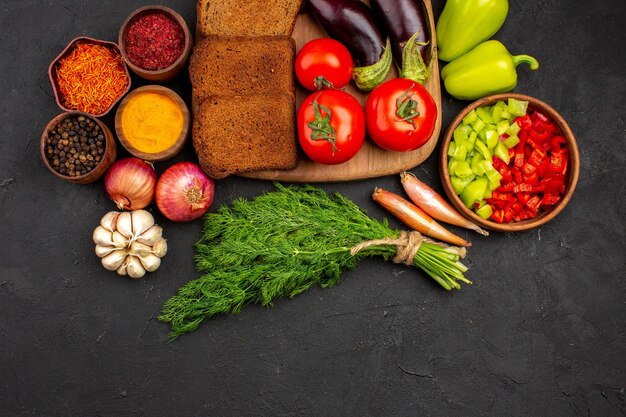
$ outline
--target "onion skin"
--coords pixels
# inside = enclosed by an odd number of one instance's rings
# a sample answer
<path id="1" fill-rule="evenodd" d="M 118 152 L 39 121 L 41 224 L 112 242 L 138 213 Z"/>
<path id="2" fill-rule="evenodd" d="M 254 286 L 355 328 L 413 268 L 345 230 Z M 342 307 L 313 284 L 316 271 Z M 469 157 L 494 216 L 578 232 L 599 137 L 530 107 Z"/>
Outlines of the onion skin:
<path id="1" fill-rule="evenodd" d="M 446 201 L 430 187 L 418 179 L 412 174 L 405 171 L 400 174 L 403 187 L 412 202 L 433 218 L 446 223 L 473 230 L 482 235 L 488 236 L 489 233 L 465 218 Z"/>
<path id="2" fill-rule="evenodd" d="M 194 220 L 202 216 L 210 207 L 213 200 L 215 187 L 213 180 L 204 173 L 199 165 L 191 162 L 180 162 L 167 169 L 160 177 L 156 187 L 156 203 L 162 214 L 169 219 L 176 222 L 185 222 Z"/>
<path id="3" fill-rule="evenodd" d="M 143 209 L 151 203 L 154 197 L 157 178 L 155 170 L 152 164 L 137 158 L 125 158 L 114 163 L 109 169 L 106 174 L 104 182 L 106 191 L 109 197 L 117 206 L 121 210 L 130 210 L 128 211 Z"/>
<path id="4" fill-rule="evenodd" d="M 463 246 L 468 247 L 472 244 L 455 235 L 440 225 L 427 214 L 416 206 L 398 195 L 383 189 L 375 188 L 372 198 L 407 226 L 423 234 L 457 246 Z"/>

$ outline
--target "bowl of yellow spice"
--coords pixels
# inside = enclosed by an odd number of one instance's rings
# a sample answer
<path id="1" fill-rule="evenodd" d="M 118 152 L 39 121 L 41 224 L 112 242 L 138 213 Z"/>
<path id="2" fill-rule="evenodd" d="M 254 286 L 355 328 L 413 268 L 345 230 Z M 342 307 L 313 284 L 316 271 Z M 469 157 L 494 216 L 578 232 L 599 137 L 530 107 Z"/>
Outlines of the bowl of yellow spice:
<path id="1" fill-rule="evenodd" d="M 125 97 L 118 108 L 115 119 L 115 130 L 120 142 L 128 152 L 139 158 L 150 161 L 162 161 L 173 157 L 181 151 L 186 141 L 190 126 L 190 115 L 188 107 L 178 94 L 168 88 L 157 85 L 148 85 L 136 89 Z"/>

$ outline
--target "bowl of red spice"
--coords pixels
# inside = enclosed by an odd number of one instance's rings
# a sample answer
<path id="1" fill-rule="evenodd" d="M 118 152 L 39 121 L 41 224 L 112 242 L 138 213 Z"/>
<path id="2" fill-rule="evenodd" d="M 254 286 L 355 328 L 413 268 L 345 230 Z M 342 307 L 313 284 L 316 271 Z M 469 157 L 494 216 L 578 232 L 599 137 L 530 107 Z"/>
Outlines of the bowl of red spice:
<path id="1" fill-rule="evenodd" d="M 95 182 L 103 175 L 115 160 L 117 155 L 117 150 L 113 134 L 105 124 L 91 115 L 83 112 L 72 111 L 60 114 L 52 119 L 45 128 L 42 134 L 40 142 L 40 153 L 43 163 L 49 171 L 59 178 L 75 183 L 86 184 Z"/>
<path id="2" fill-rule="evenodd" d="M 114 106 L 129 90 L 131 86 L 131 78 L 118 46 L 114 43 L 86 37 L 79 37 L 72 40 L 67 46 L 52 62 L 49 67 L 48 73 L 53 89 L 56 101 L 60 108 L 66 111 L 79 111 L 98 117 L 106 115 Z"/>
<path id="3" fill-rule="evenodd" d="M 193 41 L 190 31 L 184 19 L 175 11 L 165 6 L 153 5 L 139 8 L 127 17 L 120 28 L 118 40 L 123 58 L 130 69 L 142 78 L 152 81 L 161 82 L 170 80 L 177 76 L 184 67 L 191 53 Z"/>
<path id="4" fill-rule="evenodd" d="M 440 178 L 447 196 L 460 213 L 473 222 L 491 230 L 506 232 L 524 231 L 542 226 L 560 214 L 571 199 L 578 181 L 580 170 L 580 159 L 578 147 L 573 132 L 563 117 L 552 107 L 540 100 L 526 95 L 511 93 L 505 93 L 482 98 L 467 106 L 451 123 L 442 142 L 439 163 Z"/>

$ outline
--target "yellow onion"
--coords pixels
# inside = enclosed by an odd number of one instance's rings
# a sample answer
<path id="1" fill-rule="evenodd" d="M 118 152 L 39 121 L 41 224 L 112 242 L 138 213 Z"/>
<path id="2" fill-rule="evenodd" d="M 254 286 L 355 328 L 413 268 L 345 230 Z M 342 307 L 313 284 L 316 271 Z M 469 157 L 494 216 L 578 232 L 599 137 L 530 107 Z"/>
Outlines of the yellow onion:
<path id="1" fill-rule="evenodd" d="M 120 210 L 136 210 L 144 208 L 150 204 L 154 198 L 157 176 L 154 168 L 151 163 L 142 160 L 137 158 L 127 158 L 115 162 L 109 169 L 106 174 L 104 182 L 106 191 L 109 197 L 117 206 Z"/>

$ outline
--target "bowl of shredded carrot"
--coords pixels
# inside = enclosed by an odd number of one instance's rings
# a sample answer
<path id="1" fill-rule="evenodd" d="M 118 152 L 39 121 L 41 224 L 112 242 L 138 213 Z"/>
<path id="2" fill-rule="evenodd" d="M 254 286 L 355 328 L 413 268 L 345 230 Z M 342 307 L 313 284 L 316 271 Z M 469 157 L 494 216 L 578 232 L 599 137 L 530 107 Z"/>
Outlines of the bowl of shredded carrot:
<path id="1" fill-rule="evenodd" d="M 72 40 L 68 45 L 51 63 L 48 72 L 57 103 L 62 110 L 69 111 L 80 111 L 98 117 L 106 115 L 125 94 L 131 89 L 131 80 L 129 72 L 117 44 L 87 37 L 79 37 Z"/>

